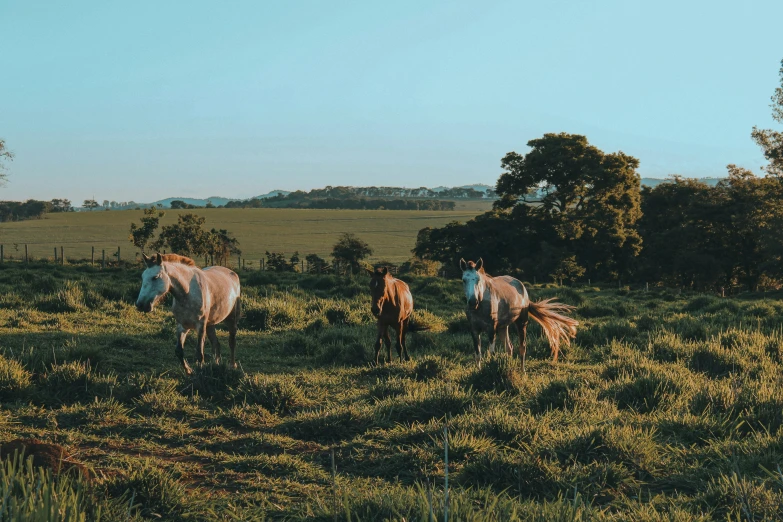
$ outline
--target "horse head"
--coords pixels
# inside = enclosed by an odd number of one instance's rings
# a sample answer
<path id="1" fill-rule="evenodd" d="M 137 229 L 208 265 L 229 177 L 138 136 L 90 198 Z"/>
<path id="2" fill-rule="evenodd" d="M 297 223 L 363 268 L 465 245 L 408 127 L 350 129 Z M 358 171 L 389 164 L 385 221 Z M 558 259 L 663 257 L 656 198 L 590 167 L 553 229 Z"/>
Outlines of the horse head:
<path id="1" fill-rule="evenodd" d="M 485 287 L 483 264 L 483 259 L 479 258 L 478 262 L 466 261 L 460 258 L 460 267 L 463 272 L 462 279 L 468 307 L 474 309 L 478 309 L 479 305 L 483 299 Z"/>
<path id="2" fill-rule="evenodd" d="M 387 267 L 382 267 L 380 268 L 376 268 L 374 271 L 368 270 L 371 277 L 369 285 L 370 287 L 372 299 L 371 304 L 371 312 L 376 317 L 380 316 L 384 304 L 387 297 L 387 291 L 386 293 L 387 283 L 392 280 L 392 276 L 389 272 Z"/>
<path id="3" fill-rule="evenodd" d="M 171 281 L 163 265 L 163 259 L 160 253 L 156 254 L 155 256 L 149 257 L 142 253 L 142 255 L 146 268 L 142 275 L 142 286 L 136 304 L 138 310 L 146 313 L 151 312 L 158 303 L 163 299 L 170 289 Z"/>

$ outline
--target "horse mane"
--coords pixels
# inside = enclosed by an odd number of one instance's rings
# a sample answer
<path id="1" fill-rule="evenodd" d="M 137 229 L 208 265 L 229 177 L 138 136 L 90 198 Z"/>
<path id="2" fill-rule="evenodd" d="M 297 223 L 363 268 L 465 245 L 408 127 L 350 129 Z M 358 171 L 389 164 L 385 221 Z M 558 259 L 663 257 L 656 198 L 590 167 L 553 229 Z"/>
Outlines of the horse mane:
<path id="1" fill-rule="evenodd" d="M 163 262 L 178 263 L 193 267 L 197 266 L 194 260 L 188 257 L 175 254 L 165 254 L 161 256 Z"/>

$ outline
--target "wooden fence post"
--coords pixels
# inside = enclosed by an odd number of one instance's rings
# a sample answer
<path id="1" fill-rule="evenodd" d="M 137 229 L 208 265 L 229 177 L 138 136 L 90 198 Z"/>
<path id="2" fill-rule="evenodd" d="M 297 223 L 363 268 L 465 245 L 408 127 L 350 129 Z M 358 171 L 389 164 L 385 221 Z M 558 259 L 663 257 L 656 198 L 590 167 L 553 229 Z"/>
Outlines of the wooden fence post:
<path id="1" fill-rule="evenodd" d="M 56 265 L 58 261 L 58 258 L 57 247 L 54 247 L 54 261 Z"/>
<path id="2" fill-rule="evenodd" d="M 118 265 L 120 264 L 121 258 L 121 253 L 120 246 L 118 246 L 117 251 L 117 257 Z"/>
<path id="3" fill-rule="evenodd" d="M 64 265 L 65 263 L 64 254 L 64 250 L 62 245 L 60 248 L 60 257 L 61 265 Z"/>
<path id="4" fill-rule="evenodd" d="M 95 260 L 95 248 L 93 245 L 91 248 L 91 266 L 94 266 Z"/>
<path id="5" fill-rule="evenodd" d="M 29 261 L 28 250 L 28 246 L 29 245 L 25 244 L 25 263 L 28 263 Z"/>
<path id="6" fill-rule="evenodd" d="M 0 244 L 0 263 L 4 262 L 4 245 Z"/>

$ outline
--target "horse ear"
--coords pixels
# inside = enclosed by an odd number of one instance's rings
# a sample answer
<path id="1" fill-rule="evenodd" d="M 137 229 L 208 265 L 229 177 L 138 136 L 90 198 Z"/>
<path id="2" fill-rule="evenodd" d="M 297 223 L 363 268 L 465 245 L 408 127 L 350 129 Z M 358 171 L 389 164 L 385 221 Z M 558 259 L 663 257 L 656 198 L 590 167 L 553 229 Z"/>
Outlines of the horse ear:
<path id="1" fill-rule="evenodd" d="M 476 264 L 476 271 L 478 271 L 482 269 L 483 267 L 483 259 L 481 258 L 480 257 L 478 261 Z"/>
<path id="2" fill-rule="evenodd" d="M 388 274 L 388 269 L 387 267 L 383 267 L 381 271 L 382 275 L 385 276 Z"/>
<path id="3" fill-rule="evenodd" d="M 162 265 L 162 257 L 160 253 L 157 253 L 156 256 L 154 263 L 158 265 Z"/>
<path id="4" fill-rule="evenodd" d="M 153 262 L 152 259 L 142 252 L 142 257 L 145 264 L 148 267 L 152 266 Z"/>
<path id="5" fill-rule="evenodd" d="M 467 268 L 467 264 L 463 257 L 461 258 L 459 262 L 461 271 L 465 271 Z"/>

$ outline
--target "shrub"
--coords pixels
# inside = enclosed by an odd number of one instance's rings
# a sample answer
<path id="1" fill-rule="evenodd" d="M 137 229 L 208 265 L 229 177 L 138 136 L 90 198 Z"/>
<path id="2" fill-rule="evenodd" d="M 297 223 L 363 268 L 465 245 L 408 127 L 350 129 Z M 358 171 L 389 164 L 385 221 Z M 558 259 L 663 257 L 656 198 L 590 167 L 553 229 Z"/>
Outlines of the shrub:
<path id="1" fill-rule="evenodd" d="M 522 386 L 523 375 L 521 363 L 521 360 L 503 355 L 500 354 L 487 358 L 482 364 L 481 368 L 476 369 L 472 374 L 468 376 L 466 383 L 477 391 L 491 391 L 502 392 L 506 391 L 511 392 L 518 391 Z"/>
<path id="2" fill-rule="evenodd" d="M 106 511 L 106 504 L 95 498 L 88 485 L 80 476 L 63 476 L 55 479 L 49 470 L 33 467 L 33 458 L 23 459 L 20 454 L 14 458 L 6 459 L 0 463 L 0 496 L 4 499 L 0 506 L 0 520 L 16 521 L 45 522 L 53 520 L 73 521 L 100 520 L 101 511 Z"/>
<path id="3" fill-rule="evenodd" d="M 232 398 L 236 401 L 251 404 L 257 404 L 274 413 L 286 415 L 310 403 L 301 389 L 290 376 L 269 376 L 261 374 L 251 374 L 242 376 L 237 387 L 232 393 Z"/>
<path id="4" fill-rule="evenodd" d="M 24 398 L 31 384 L 31 374 L 16 359 L 8 359 L 0 354 L 0 402 L 8 402 Z"/>
<path id="5" fill-rule="evenodd" d="M 123 497 L 130 505 L 130 500 L 133 499 L 133 506 L 144 518 L 169 518 L 176 519 L 184 514 L 186 505 L 186 494 L 184 486 L 169 472 L 156 465 L 146 459 L 141 465 L 132 467 L 123 476 L 116 478 L 108 484 L 108 490 L 113 497 Z"/>

